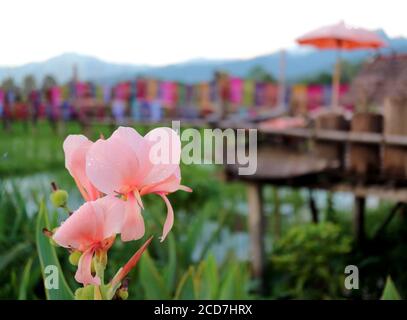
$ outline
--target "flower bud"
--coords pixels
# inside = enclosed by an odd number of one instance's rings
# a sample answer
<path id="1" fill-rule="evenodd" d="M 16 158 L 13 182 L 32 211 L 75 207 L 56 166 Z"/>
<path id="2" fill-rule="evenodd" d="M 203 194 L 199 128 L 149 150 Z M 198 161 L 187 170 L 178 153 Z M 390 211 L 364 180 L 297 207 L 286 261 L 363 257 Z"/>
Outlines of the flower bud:
<path id="1" fill-rule="evenodd" d="M 57 190 L 51 193 L 50 198 L 51 201 L 53 205 L 57 208 L 65 208 L 68 200 L 68 195 L 67 191 L 60 189 Z"/>
<path id="2" fill-rule="evenodd" d="M 75 300 L 93 300 L 94 298 L 94 285 L 87 285 L 82 288 L 78 288 L 75 292 Z"/>
<path id="3" fill-rule="evenodd" d="M 69 256 L 69 261 L 72 265 L 77 266 L 79 262 L 79 260 L 82 254 L 80 251 L 73 251 Z"/>
<path id="4" fill-rule="evenodd" d="M 127 300 L 128 298 L 128 290 L 124 288 L 121 288 L 117 290 L 117 297 L 122 300 Z"/>
<path id="5" fill-rule="evenodd" d="M 75 290 L 74 296 L 76 300 L 81 300 L 81 299 L 83 292 L 83 288 L 79 288 Z"/>

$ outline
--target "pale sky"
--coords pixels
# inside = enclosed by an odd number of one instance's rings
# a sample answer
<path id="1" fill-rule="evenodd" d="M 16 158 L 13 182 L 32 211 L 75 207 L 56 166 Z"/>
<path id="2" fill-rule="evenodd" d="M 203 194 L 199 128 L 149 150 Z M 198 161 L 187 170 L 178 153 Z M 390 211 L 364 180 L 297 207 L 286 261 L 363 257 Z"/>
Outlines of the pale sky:
<path id="1" fill-rule="evenodd" d="M 15 65 L 36 61 L 41 61 L 65 52 L 74 52 L 91 55 L 112 62 L 157 65 L 161 65 L 199 58 L 219 59 L 240 58 L 247 58 L 285 48 L 294 46 L 295 38 L 308 31 L 324 25 L 336 23 L 342 20 L 351 25 L 373 29 L 382 28 L 391 36 L 407 35 L 407 0 L 401 0 L 251 0 L 112 0 L 0 0 L 1 15 L 0 20 L 0 65 Z"/>

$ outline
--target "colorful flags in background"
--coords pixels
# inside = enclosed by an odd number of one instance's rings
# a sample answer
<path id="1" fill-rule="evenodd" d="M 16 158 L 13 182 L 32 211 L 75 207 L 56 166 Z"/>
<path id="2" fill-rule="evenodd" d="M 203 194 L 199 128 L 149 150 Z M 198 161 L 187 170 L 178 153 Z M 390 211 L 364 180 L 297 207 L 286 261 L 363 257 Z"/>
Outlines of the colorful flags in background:
<path id="1" fill-rule="evenodd" d="M 74 87 L 75 93 L 75 97 L 78 98 L 84 97 L 86 93 L 86 83 L 82 82 L 76 82 L 75 85 L 75 89 Z"/>
<path id="2" fill-rule="evenodd" d="M 162 94 L 161 99 L 164 106 L 164 107 L 169 108 L 171 108 L 173 99 L 173 92 L 172 94 L 173 87 L 170 81 L 163 81 L 161 84 L 161 92 Z"/>
<path id="3" fill-rule="evenodd" d="M 231 111 L 242 107 L 247 108 L 272 108 L 277 106 L 279 91 L 278 84 L 267 82 L 258 82 L 248 79 L 221 75 L 218 79 L 208 82 L 202 82 L 195 84 L 186 84 L 169 80 L 161 81 L 155 79 L 139 78 L 135 81 L 118 83 L 114 88 L 114 96 L 129 101 L 135 97 L 138 103 L 145 102 L 144 108 L 158 100 L 162 108 L 170 110 L 177 108 L 177 114 L 183 115 L 182 109 L 196 108 L 198 115 L 200 110 L 213 110 L 215 104 L 230 103 L 232 106 Z M 296 112 L 302 114 L 319 109 L 321 107 L 329 105 L 332 92 L 330 85 L 315 85 L 296 84 L 286 87 L 284 102 Z M 109 94 L 112 90 L 105 86 L 101 87 L 95 86 L 95 96 L 107 103 L 111 101 Z M 342 83 L 339 96 L 344 97 L 348 90 L 348 85 Z"/>
<path id="4" fill-rule="evenodd" d="M 149 79 L 148 81 L 147 79 L 147 101 L 151 102 L 157 98 L 158 96 L 158 81 L 153 79 Z"/>
<path id="5" fill-rule="evenodd" d="M 332 98 L 331 99 L 332 91 L 332 86 L 330 85 L 323 85 L 323 93 L 324 101 L 323 105 L 325 106 L 329 106 L 331 104 Z"/>
<path id="6" fill-rule="evenodd" d="M 201 109 L 204 110 L 210 109 L 210 87 L 209 83 L 205 82 L 201 83 L 200 83 L 198 87 L 198 104 Z"/>
<path id="7" fill-rule="evenodd" d="M 253 80 L 244 80 L 243 89 L 243 105 L 246 107 L 250 107 L 254 105 L 254 96 L 255 84 Z"/>
<path id="8" fill-rule="evenodd" d="M 104 101 L 104 91 L 102 86 L 98 85 L 96 85 L 94 91 L 95 89 L 95 95 L 94 93 L 95 98 L 99 101 Z"/>
<path id="9" fill-rule="evenodd" d="M 193 85 L 187 85 L 185 86 L 186 92 L 186 105 L 189 106 L 193 104 L 194 94 L 194 89 Z"/>
<path id="10" fill-rule="evenodd" d="M 260 107 L 260 106 L 264 106 L 265 99 L 265 83 L 260 82 L 256 82 L 255 87 L 255 106 Z"/>
<path id="11" fill-rule="evenodd" d="M 156 122 L 161 120 L 162 118 L 162 111 L 161 104 L 159 100 L 154 100 L 150 105 L 150 121 L 152 121 Z"/>
<path id="12" fill-rule="evenodd" d="M 61 99 L 64 101 L 69 100 L 70 96 L 71 96 L 71 92 L 70 87 L 68 84 L 61 86 Z"/>
<path id="13" fill-rule="evenodd" d="M 4 108 L 4 92 L 1 88 L 0 91 L 0 116 L 4 115 L 3 114 Z"/>
<path id="14" fill-rule="evenodd" d="M 38 101 L 34 104 L 31 100 L 29 105 L 35 105 L 38 110 L 40 105 L 45 105 L 52 114 L 62 114 L 70 115 L 68 111 L 64 113 L 63 109 L 69 110 L 72 106 L 75 99 L 92 98 L 98 101 L 103 110 L 110 108 L 115 118 L 120 122 L 129 116 L 136 120 L 149 119 L 153 121 L 157 121 L 163 118 L 164 114 L 172 116 L 176 115 L 189 118 L 196 118 L 224 107 L 229 111 L 236 112 L 242 115 L 255 114 L 269 108 L 275 108 L 279 102 L 279 88 L 277 83 L 256 81 L 226 74 L 219 74 L 212 81 L 190 84 L 167 80 L 161 80 L 144 77 L 140 77 L 131 81 L 123 81 L 113 85 L 102 85 L 78 81 L 59 86 L 54 86 L 45 92 L 38 90 Z M 332 91 L 330 85 L 307 84 L 294 84 L 285 87 L 285 104 L 296 114 L 305 114 L 326 106 L 330 105 Z M 19 91 L 13 90 L 0 90 L 0 114 L 4 114 L 5 107 L 13 109 Z M 340 87 L 340 99 L 341 105 L 348 109 L 352 109 L 352 105 L 346 99 L 346 95 L 349 90 L 349 85 L 343 83 Z M 32 94 L 28 94 L 24 99 L 32 99 Z"/>
<path id="15" fill-rule="evenodd" d="M 271 83 L 267 83 L 265 86 L 265 94 L 264 92 L 265 105 L 268 106 L 273 107 L 277 105 L 278 101 L 278 86 L 275 84 Z"/>
<path id="16" fill-rule="evenodd" d="M 230 80 L 228 75 L 223 73 L 219 76 L 217 85 L 218 87 L 219 99 L 220 97 L 221 102 L 225 103 L 226 102 L 230 102 Z"/>
<path id="17" fill-rule="evenodd" d="M 104 85 L 102 88 L 103 92 L 103 101 L 105 104 L 110 103 L 111 99 L 112 92 L 112 88 L 108 85 Z"/>
<path id="18" fill-rule="evenodd" d="M 178 103 L 178 98 L 177 83 L 175 82 L 170 82 L 171 92 L 171 108 L 175 108 Z"/>
<path id="19" fill-rule="evenodd" d="M 213 80 L 209 83 L 210 89 L 210 98 L 212 102 L 218 101 L 219 97 L 217 84 L 215 80 Z"/>
<path id="20" fill-rule="evenodd" d="M 308 85 L 307 90 L 307 102 L 308 108 L 307 106 L 308 111 L 315 111 L 324 105 L 325 101 L 324 100 L 324 87 L 321 85 Z"/>
<path id="21" fill-rule="evenodd" d="M 230 101 L 234 104 L 238 106 L 240 105 L 242 101 L 243 87 L 243 80 L 239 78 L 231 78 L 230 83 Z"/>
<path id="22" fill-rule="evenodd" d="M 51 102 L 53 106 L 58 106 L 60 105 L 62 100 L 61 97 L 61 88 L 58 86 L 53 86 L 51 89 Z"/>
<path id="23" fill-rule="evenodd" d="M 8 90 L 6 94 L 6 96 L 8 104 L 13 105 L 15 102 L 15 92 L 12 90 Z"/>
<path id="24" fill-rule="evenodd" d="M 293 86 L 292 85 L 291 94 L 291 106 L 295 114 L 306 114 L 307 112 L 307 92 L 308 94 L 307 86 L 303 84 L 298 84 Z"/>
<path id="25" fill-rule="evenodd" d="M 147 81 L 144 79 L 140 78 L 136 80 L 136 97 L 139 101 L 143 101 L 146 100 L 147 96 Z"/>
<path id="26" fill-rule="evenodd" d="M 126 106 L 125 101 L 118 96 L 112 101 L 112 112 L 113 116 L 117 123 L 124 123 L 126 108 Z"/>

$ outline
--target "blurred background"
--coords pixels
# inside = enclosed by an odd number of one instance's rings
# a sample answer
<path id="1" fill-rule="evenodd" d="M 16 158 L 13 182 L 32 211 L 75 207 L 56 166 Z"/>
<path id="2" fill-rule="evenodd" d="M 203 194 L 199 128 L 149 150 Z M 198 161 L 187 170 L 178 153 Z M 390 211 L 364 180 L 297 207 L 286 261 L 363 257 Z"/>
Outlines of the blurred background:
<path id="1" fill-rule="evenodd" d="M 258 129 L 258 171 L 251 176 L 239 176 L 234 164 L 182 164 L 182 183 L 195 191 L 190 194 L 179 192 L 169 195 L 177 218 L 174 227 L 165 243 L 154 242 L 130 276 L 129 293 L 132 299 L 379 299 L 390 276 L 401 298 L 407 296 L 406 258 L 407 148 L 407 36 L 402 1 L 270 1 L 74 1 L 17 1 L 2 3 L 0 70 L 0 299 L 46 299 L 40 258 L 42 227 L 38 214 L 42 200 L 52 228 L 67 217 L 65 213 L 52 208 L 49 199 L 52 181 L 69 192 L 69 208 L 77 209 L 83 201 L 64 165 L 62 143 L 69 133 L 83 133 L 93 140 L 109 136 L 120 125 L 132 126 L 144 134 L 154 127 L 171 125 L 171 120 L 180 120 L 182 129 L 233 128 Z M 167 209 L 158 197 L 146 195 L 144 215 L 148 230 L 157 236 L 161 231 Z M 132 255 L 142 242 L 123 244 L 117 240 L 109 256 L 108 279 Z M 65 250 L 57 248 L 56 252 L 69 287 L 76 289 L 79 285 L 72 279 L 76 268 L 70 265 Z M 345 289 L 345 268 L 348 264 L 358 267 L 359 289 Z"/>

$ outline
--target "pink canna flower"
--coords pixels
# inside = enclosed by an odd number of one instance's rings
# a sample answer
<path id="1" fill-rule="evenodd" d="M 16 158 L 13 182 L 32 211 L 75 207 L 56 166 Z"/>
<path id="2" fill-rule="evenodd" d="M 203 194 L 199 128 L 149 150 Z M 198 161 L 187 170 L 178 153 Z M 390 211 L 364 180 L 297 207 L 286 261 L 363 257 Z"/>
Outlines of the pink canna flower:
<path id="1" fill-rule="evenodd" d="M 76 281 L 85 285 L 89 284 L 100 285 L 101 281 L 98 276 L 92 276 L 91 269 L 92 260 L 94 255 L 108 250 L 114 242 L 115 235 L 121 231 L 124 211 L 124 205 L 122 201 L 112 196 L 107 196 L 94 201 L 87 202 L 71 215 L 57 230 L 53 236 L 54 241 L 58 244 L 64 247 L 82 252 L 75 277 Z"/>
<path id="2" fill-rule="evenodd" d="M 86 175 L 94 186 L 103 193 L 110 195 L 119 194 L 125 205 L 121 236 L 123 241 L 135 240 L 143 237 L 145 231 L 144 222 L 141 212 L 143 205 L 141 196 L 150 193 L 158 194 L 164 200 L 167 207 L 167 216 L 164 226 L 161 241 L 163 241 L 172 227 L 174 218 L 173 209 L 167 197 L 168 194 L 179 190 L 192 191 L 179 183 L 181 179 L 179 164 L 181 152 L 181 145 L 179 137 L 176 132 L 169 128 L 158 128 L 151 131 L 143 137 L 134 129 L 125 127 L 119 127 L 108 140 L 97 140 L 89 149 L 86 156 Z"/>
<path id="3" fill-rule="evenodd" d="M 83 135 L 70 135 L 64 140 L 63 147 L 65 155 L 65 165 L 67 169 L 73 178 L 77 186 L 85 201 L 96 200 L 101 196 L 100 192 L 95 188 L 86 175 L 86 154 L 89 149 L 93 143 Z"/>

